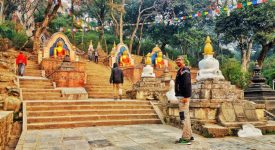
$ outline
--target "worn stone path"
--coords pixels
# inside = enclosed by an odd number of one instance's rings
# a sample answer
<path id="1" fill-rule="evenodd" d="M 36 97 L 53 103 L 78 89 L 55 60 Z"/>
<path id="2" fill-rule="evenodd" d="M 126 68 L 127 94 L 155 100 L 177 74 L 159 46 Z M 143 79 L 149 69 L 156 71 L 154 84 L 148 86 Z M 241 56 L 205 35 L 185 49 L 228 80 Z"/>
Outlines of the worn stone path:
<path id="1" fill-rule="evenodd" d="M 156 125 L 138 125 L 122 126 L 100 127 L 77 128 L 73 129 L 31 130 L 23 133 L 17 146 L 16 150 L 89 150 L 186 150 L 190 149 L 199 150 L 270 150 L 275 150 L 275 135 L 266 135 L 261 137 L 247 138 L 230 137 L 222 138 L 204 138 L 198 135 L 195 135 L 195 141 L 190 145 L 186 145 L 174 144 L 175 140 L 181 136 L 181 130 L 167 125 Z"/>

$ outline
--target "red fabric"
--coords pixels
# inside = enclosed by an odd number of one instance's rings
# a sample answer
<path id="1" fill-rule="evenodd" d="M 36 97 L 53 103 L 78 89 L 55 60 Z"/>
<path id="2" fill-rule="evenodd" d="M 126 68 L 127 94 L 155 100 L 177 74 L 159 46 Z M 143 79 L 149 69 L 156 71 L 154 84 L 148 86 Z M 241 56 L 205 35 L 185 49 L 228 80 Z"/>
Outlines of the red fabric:
<path id="1" fill-rule="evenodd" d="M 21 63 L 25 64 L 26 66 L 27 64 L 27 60 L 25 56 L 23 56 L 25 55 L 21 53 L 17 56 L 16 61 L 16 63 L 17 65 Z"/>

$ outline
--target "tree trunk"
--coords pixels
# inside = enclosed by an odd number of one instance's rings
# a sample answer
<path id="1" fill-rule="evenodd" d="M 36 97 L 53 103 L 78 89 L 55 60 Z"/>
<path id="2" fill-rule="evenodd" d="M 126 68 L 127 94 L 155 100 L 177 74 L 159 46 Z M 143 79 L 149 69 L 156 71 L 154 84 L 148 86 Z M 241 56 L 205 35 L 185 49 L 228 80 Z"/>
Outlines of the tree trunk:
<path id="1" fill-rule="evenodd" d="M 137 51 L 137 55 L 140 55 L 141 43 L 142 38 L 143 34 L 143 30 L 144 24 L 148 17 L 146 18 L 145 18 L 142 24 L 140 31 L 139 41 Z"/>
<path id="2" fill-rule="evenodd" d="M 140 19 L 140 15 L 139 13 L 136 24 L 131 36 L 130 41 L 129 48 L 130 54 L 132 51 L 134 39 L 135 36 L 139 26 Z"/>
<path id="3" fill-rule="evenodd" d="M 121 12 L 120 17 L 120 26 L 119 24 L 120 28 L 120 33 L 119 31 L 120 35 L 119 33 L 120 37 L 120 43 L 123 43 L 123 12 Z M 121 4 L 124 8 L 125 0 L 122 0 L 122 4 Z"/>
<path id="4" fill-rule="evenodd" d="M 114 22 L 114 29 L 115 37 L 119 37 L 119 24 L 117 20 L 114 15 L 114 9 L 115 8 L 111 7 L 111 17 Z M 112 5 L 113 3 L 114 5 L 113 0 L 110 0 L 110 4 Z"/>
<path id="5" fill-rule="evenodd" d="M 4 13 L 3 15 L 4 7 L 4 1 L 0 1 L 0 23 L 1 25 L 4 21 Z"/>
<path id="6" fill-rule="evenodd" d="M 242 58 L 241 62 L 241 66 L 243 71 L 247 72 L 249 66 L 251 54 L 252 44 L 252 39 L 247 39 L 245 40 L 242 36 L 240 40 L 241 57 Z M 246 49 L 244 46 L 246 43 Z"/>
<path id="7" fill-rule="evenodd" d="M 45 11 L 44 20 L 43 20 L 41 25 L 38 25 L 37 24 L 35 33 L 34 38 L 33 49 L 35 54 L 38 54 L 38 52 L 40 49 L 40 45 L 41 45 L 40 41 L 40 37 L 44 30 L 46 30 L 47 27 L 50 22 L 52 21 L 56 14 L 58 10 L 61 5 L 61 0 L 58 0 L 58 4 L 55 5 L 51 13 L 50 11 L 52 7 L 53 3 L 53 1 L 51 0 L 49 0 L 48 3 L 47 7 Z"/>
<path id="8" fill-rule="evenodd" d="M 260 67 L 264 66 L 263 65 L 263 63 L 267 55 L 267 54 L 271 48 L 273 44 L 272 42 L 271 42 L 267 44 L 263 44 L 262 42 L 262 49 L 257 59 L 257 61 Z"/>
<path id="9" fill-rule="evenodd" d="M 167 44 L 165 43 L 167 42 L 163 42 L 161 46 L 161 51 L 162 49 L 163 54 L 166 54 L 165 48 Z"/>

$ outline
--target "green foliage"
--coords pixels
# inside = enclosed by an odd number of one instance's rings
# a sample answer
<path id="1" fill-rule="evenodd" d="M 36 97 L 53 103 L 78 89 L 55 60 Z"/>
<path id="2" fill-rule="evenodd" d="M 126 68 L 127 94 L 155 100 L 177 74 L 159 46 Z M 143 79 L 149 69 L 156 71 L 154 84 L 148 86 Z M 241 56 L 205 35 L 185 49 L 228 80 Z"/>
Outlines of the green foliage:
<path id="1" fill-rule="evenodd" d="M 13 32 L 13 36 L 12 36 L 11 40 L 13 44 L 14 47 L 18 49 L 22 47 L 28 39 L 28 37 L 25 32 Z"/>
<path id="2" fill-rule="evenodd" d="M 275 79 L 275 60 L 274 62 L 275 58 L 275 54 L 271 55 L 273 56 L 267 58 L 264 62 L 263 68 L 262 72 L 263 70 L 263 74 L 267 80 L 267 82 L 271 87 L 272 85 L 272 80 Z"/>
<path id="3" fill-rule="evenodd" d="M 225 58 L 221 64 L 221 70 L 223 74 L 226 79 L 227 80 L 231 81 L 231 83 L 243 89 L 247 87 L 250 79 L 250 77 L 249 73 L 245 72 L 243 72 L 241 68 L 241 63 L 240 65 L 239 61 L 234 58 Z"/>
<path id="4" fill-rule="evenodd" d="M 7 38 L 11 40 L 14 47 L 17 48 L 21 48 L 28 39 L 28 37 L 24 31 L 17 32 L 15 29 L 15 27 L 14 23 L 10 22 L 6 22 L 0 25 L 0 38 Z"/>

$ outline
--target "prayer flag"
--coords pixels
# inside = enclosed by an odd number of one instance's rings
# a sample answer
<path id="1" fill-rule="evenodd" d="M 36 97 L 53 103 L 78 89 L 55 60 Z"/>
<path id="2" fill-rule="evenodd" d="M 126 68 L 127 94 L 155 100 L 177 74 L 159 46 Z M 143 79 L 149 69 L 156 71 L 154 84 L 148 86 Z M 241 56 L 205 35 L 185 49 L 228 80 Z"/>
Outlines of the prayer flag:
<path id="1" fill-rule="evenodd" d="M 237 6 L 238 9 L 242 8 L 242 3 L 238 3 Z"/>
<path id="2" fill-rule="evenodd" d="M 252 3 L 254 5 L 258 4 L 257 3 L 257 0 L 253 0 Z"/>
<path id="3" fill-rule="evenodd" d="M 246 7 L 247 5 L 246 1 L 245 3 L 244 1 L 242 4 L 243 7 Z"/>
<path id="4" fill-rule="evenodd" d="M 247 2 L 248 7 L 249 6 L 252 5 L 252 2 Z"/>
<path id="5" fill-rule="evenodd" d="M 218 14 L 220 13 L 220 9 L 218 7 L 216 10 L 217 15 Z"/>
<path id="6" fill-rule="evenodd" d="M 200 18 L 201 14 L 200 11 L 199 13 L 198 11 L 197 16 L 199 16 Z"/>

